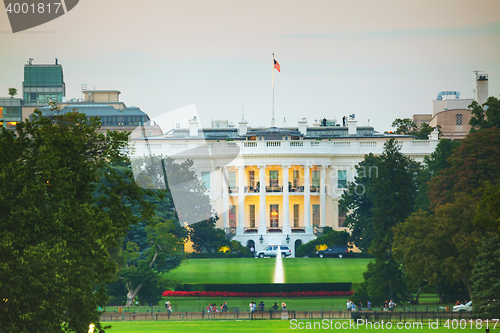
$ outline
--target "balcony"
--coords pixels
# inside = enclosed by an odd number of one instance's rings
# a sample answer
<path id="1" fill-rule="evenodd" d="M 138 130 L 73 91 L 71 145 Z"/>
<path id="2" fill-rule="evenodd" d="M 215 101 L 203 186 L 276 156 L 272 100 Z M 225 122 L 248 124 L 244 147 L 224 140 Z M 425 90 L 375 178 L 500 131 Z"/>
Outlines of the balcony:
<path id="1" fill-rule="evenodd" d="M 266 186 L 266 192 L 270 193 L 275 192 L 281 192 L 283 191 L 283 187 L 281 186 Z"/>
<path id="2" fill-rule="evenodd" d="M 312 185 L 311 187 L 310 185 L 310 192 L 313 193 L 319 193 L 320 191 L 320 190 L 319 186 Z"/>
<path id="3" fill-rule="evenodd" d="M 251 186 L 245 186 L 244 189 L 245 193 L 258 193 L 260 192 L 260 188 L 259 187 Z"/>
<path id="4" fill-rule="evenodd" d="M 247 234 L 257 234 L 258 232 L 258 228 L 252 227 L 254 228 L 250 228 L 246 227 L 244 229 L 244 233 Z"/>
<path id="5" fill-rule="evenodd" d="M 267 227 L 267 233 L 282 233 L 282 228 L 280 227 Z"/>
<path id="6" fill-rule="evenodd" d="M 296 193 L 304 192 L 304 186 L 299 186 L 297 187 L 289 187 L 289 192 L 298 192 Z"/>
<path id="7" fill-rule="evenodd" d="M 229 187 L 228 189 L 228 193 L 238 193 L 238 188 L 236 187 L 237 188 L 233 188 Z"/>
<path id="8" fill-rule="evenodd" d="M 292 227 L 291 232 L 294 233 L 305 233 L 305 228 L 297 227 Z"/>

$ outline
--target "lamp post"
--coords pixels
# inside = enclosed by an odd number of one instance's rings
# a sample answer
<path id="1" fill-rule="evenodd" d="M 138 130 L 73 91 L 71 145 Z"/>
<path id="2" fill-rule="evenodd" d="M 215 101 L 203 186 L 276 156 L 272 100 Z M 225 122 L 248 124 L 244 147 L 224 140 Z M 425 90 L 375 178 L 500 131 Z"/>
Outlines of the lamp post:
<path id="1" fill-rule="evenodd" d="M 264 240 L 263 236 L 261 235 L 259 239 L 260 243 L 262 244 Z"/>
<path id="2" fill-rule="evenodd" d="M 286 239 L 287 245 L 290 241 L 290 238 L 288 234 L 287 235 Z"/>

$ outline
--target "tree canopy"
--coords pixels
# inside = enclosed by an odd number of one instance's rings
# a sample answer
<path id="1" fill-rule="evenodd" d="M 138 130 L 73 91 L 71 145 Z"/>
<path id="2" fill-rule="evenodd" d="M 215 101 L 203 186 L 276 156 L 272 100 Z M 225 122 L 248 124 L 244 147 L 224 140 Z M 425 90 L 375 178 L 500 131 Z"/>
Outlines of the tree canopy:
<path id="1" fill-rule="evenodd" d="M 143 200 L 144 190 L 132 183 L 125 182 L 109 166 L 125 158 L 122 153 L 127 141 L 127 133 L 110 132 L 106 135 L 98 132 L 100 121 L 75 112 L 61 114 L 55 109 L 52 117 L 43 117 L 37 110 L 33 116 L 33 121 L 18 123 L 15 132 L 2 129 L 0 133 L 0 183 L 0 202 L 4 213 L 0 215 L 0 272 L 0 283 L 4 300 L 0 305 L 0 332 L 35 332 L 39 331 L 56 332 L 61 331 L 86 332 L 91 322 L 100 328 L 98 307 L 106 304 L 105 286 L 116 272 L 116 264 L 110 257 L 109 248 L 116 248 L 125 235 L 131 223 L 136 223 L 141 219 L 145 221 L 153 214 L 152 206 Z M 138 218 L 123 201 L 124 196 L 137 204 L 140 212 Z M 100 194 L 96 195 L 101 175 L 113 186 L 101 189 Z"/>
<path id="2" fill-rule="evenodd" d="M 481 106 L 477 101 L 473 101 L 469 106 L 472 110 L 472 116 L 468 124 L 471 125 L 471 133 L 476 132 L 482 129 L 494 128 L 500 128 L 500 100 L 492 96 L 490 96 L 485 103 Z"/>

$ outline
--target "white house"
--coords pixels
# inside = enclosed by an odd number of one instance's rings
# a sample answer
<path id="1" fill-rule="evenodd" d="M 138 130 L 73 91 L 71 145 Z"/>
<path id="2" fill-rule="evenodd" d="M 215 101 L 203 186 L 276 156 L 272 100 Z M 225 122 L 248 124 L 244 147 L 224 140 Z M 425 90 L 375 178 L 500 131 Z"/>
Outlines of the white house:
<path id="1" fill-rule="evenodd" d="M 271 244 L 288 245 L 294 253 L 299 244 L 312 240 L 321 233 L 322 228 L 328 226 L 338 230 L 346 230 L 343 225 L 345 216 L 339 209 L 338 202 L 347 182 L 355 178 L 355 167 L 368 153 L 381 154 L 389 135 L 379 134 L 371 127 L 358 127 L 353 114 L 347 121 L 347 126 L 341 126 L 330 120 L 325 120 L 308 127 L 306 118 L 300 120 L 297 127 L 275 128 L 251 128 L 243 119 L 236 128 L 225 121 L 212 121 L 212 128 L 200 128 L 196 117 L 189 120 L 189 128 L 176 128 L 166 132 L 165 136 L 134 139 L 135 155 L 162 154 L 178 159 L 192 158 L 197 174 L 207 189 L 213 209 L 220 216 L 216 226 L 224 229 L 228 236 L 257 251 Z M 426 141 L 409 136 L 396 136 L 405 154 L 420 162 L 435 149 L 438 142 L 438 134 L 435 130 Z M 376 168 L 365 170 L 365 177 L 377 177 Z"/>

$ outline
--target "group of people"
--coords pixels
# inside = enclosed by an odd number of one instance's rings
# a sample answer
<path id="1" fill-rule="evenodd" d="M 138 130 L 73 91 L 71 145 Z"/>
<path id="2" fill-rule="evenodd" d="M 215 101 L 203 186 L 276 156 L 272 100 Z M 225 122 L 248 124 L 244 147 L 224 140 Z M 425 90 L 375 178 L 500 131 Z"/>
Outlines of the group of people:
<path id="1" fill-rule="evenodd" d="M 362 306 L 362 302 L 361 301 L 356 305 L 353 301 L 349 300 L 348 299 L 346 304 L 347 308 L 347 311 L 360 311 L 364 309 Z M 369 311 L 371 311 L 371 302 L 369 301 L 367 301 L 367 306 L 365 309 Z"/>
<path id="2" fill-rule="evenodd" d="M 170 313 L 172 312 L 172 307 L 170 302 L 168 301 L 165 302 L 165 307 L 167 312 Z"/>
<path id="3" fill-rule="evenodd" d="M 224 302 L 224 304 L 221 304 L 220 307 L 216 307 L 218 306 L 214 303 L 209 303 L 206 309 L 208 313 L 215 312 L 213 313 L 220 312 L 227 312 L 228 310 L 227 302 Z"/>
<path id="4" fill-rule="evenodd" d="M 265 311 L 265 305 L 263 301 L 259 301 L 261 302 L 257 305 L 255 302 L 250 302 L 249 307 L 250 312 L 261 311 Z M 274 310 L 272 311 L 278 311 L 280 307 L 276 302 L 275 302 L 273 306 L 270 307 Z M 286 310 L 286 304 L 287 303 L 283 302 L 281 304 L 281 310 Z"/>
<path id="5" fill-rule="evenodd" d="M 392 301 L 394 300 L 389 300 L 391 301 L 385 301 L 384 306 L 384 311 L 388 311 L 393 312 L 396 305 L 397 304 Z"/>
<path id="6" fill-rule="evenodd" d="M 459 305 L 463 305 L 467 304 L 468 301 L 466 299 L 462 304 L 461 302 L 457 300 L 455 306 Z"/>

